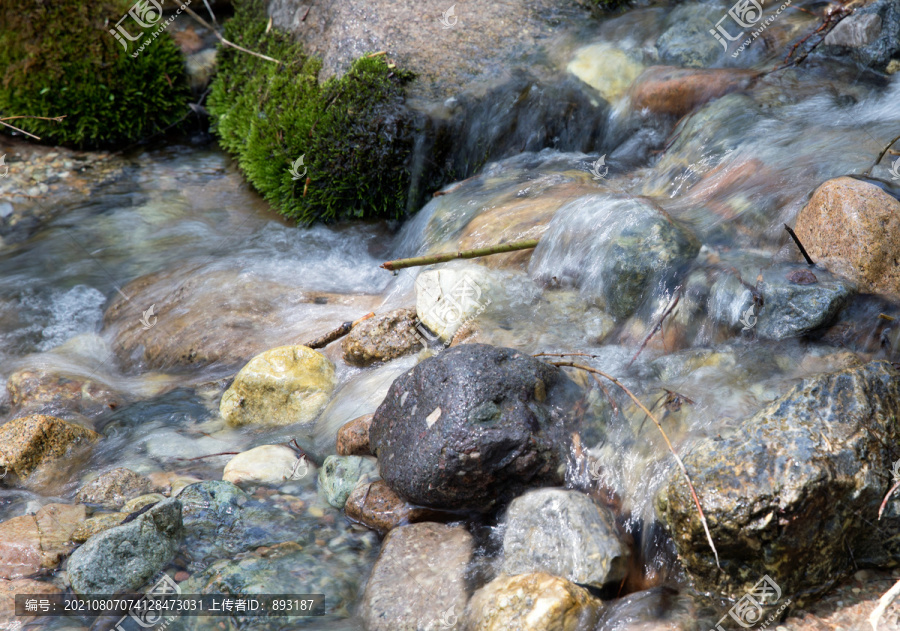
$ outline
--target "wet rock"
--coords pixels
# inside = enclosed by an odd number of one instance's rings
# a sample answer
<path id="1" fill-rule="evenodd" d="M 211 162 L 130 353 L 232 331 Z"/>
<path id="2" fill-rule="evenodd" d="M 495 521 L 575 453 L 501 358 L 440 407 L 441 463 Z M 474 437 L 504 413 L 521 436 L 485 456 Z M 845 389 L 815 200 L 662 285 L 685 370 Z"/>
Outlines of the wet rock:
<path id="1" fill-rule="evenodd" d="M 191 89 L 196 93 L 200 92 L 209 85 L 212 76 L 216 68 L 216 49 L 207 49 L 186 56 L 185 68 L 189 81 Z"/>
<path id="2" fill-rule="evenodd" d="M 415 320 L 416 314 L 414 309 L 399 309 L 365 321 L 355 326 L 342 342 L 343 358 L 347 363 L 358 366 L 367 366 L 375 362 L 384 362 L 420 350 L 422 345 L 415 330 Z"/>
<path id="3" fill-rule="evenodd" d="M 74 449 L 87 445 L 102 437 L 94 431 L 54 417 L 42 415 L 32 415 L 11 420 L 0 428 L 0 466 L 20 480 L 26 478 L 39 467 L 43 468 L 58 462 Z"/>
<path id="4" fill-rule="evenodd" d="M 503 496 L 529 487 L 561 483 L 572 420 L 564 414 L 577 396 L 578 388 L 558 369 L 512 349 L 478 344 L 456 346 L 424 361 L 394 381 L 385 400 L 375 414 L 370 431 L 371 444 L 378 457 L 381 476 L 393 490 L 411 502 L 427 507 L 487 509 Z"/>
<path id="5" fill-rule="evenodd" d="M 459 328 L 468 321 L 478 316 L 491 301 L 490 295 L 494 288 L 487 274 L 475 266 L 469 266 L 464 269 L 446 268 L 422 271 L 416 279 L 416 311 L 419 320 L 443 342 L 449 343 Z"/>
<path id="6" fill-rule="evenodd" d="M 508 629 L 519 631 L 586 631 L 594 628 L 602 604 L 582 588 L 562 578 L 543 573 L 532 573 L 515 576 L 502 576 L 495 579 L 474 593 L 465 610 L 466 629 L 473 631 L 504 631 Z"/>
<path id="7" fill-rule="evenodd" d="M 370 444 L 369 431 L 375 414 L 367 414 L 351 421 L 342 426 L 338 432 L 337 438 L 336 449 L 338 455 L 350 456 L 351 455 L 361 456 L 372 455 Z"/>
<path id="8" fill-rule="evenodd" d="M 574 57 L 567 67 L 568 71 L 598 91 L 605 100 L 611 101 L 624 93 L 645 68 L 639 55 L 616 47 L 604 42 L 588 45 L 577 50 Z"/>
<path id="9" fill-rule="evenodd" d="M 304 291 L 295 286 L 277 283 L 241 271 L 206 271 L 175 269 L 146 275 L 129 283 L 121 290 L 133 300 L 116 297 L 105 312 L 103 334 L 109 337 L 123 367 L 128 370 L 195 368 L 215 363 L 231 366 L 240 365 L 289 338 L 312 338 L 334 328 L 335 321 L 352 320 L 376 307 L 376 296 L 356 296 Z M 152 305 L 155 311 L 145 315 Z"/>
<path id="10" fill-rule="evenodd" d="M 20 579 L 9 581 L 0 578 L 0 628 L 11 631 L 15 631 L 28 623 L 31 617 L 15 616 L 15 596 L 20 595 L 24 596 L 54 594 L 62 593 L 62 589 L 51 583 L 28 579 Z"/>
<path id="11" fill-rule="evenodd" d="M 182 535 L 182 504 L 176 499 L 170 499 L 157 505 L 129 522 L 102 532 L 92 537 L 71 555 L 67 565 L 67 574 L 73 590 L 79 594 L 113 594 L 142 587 L 173 558 Z"/>
<path id="12" fill-rule="evenodd" d="M 798 214 L 795 231 L 811 257 L 818 265 L 856 281 L 862 291 L 900 294 L 900 268 L 896 263 L 900 254 L 900 202 L 876 185 L 848 177 L 839 177 L 825 182 L 816 189 L 808 203 Z"/>
<path id="13" fill-rule="evenodd" d="M 615 195 L 591 195 L 573 201 L 559 211 L 535 251 L 531 266 L 531 275 L 539 281 L 573 285 L 617 319 L 623 319 L 634 313 L 648 294 L 662 284 L 669 283 L 699 252 L 700 244 L 692 233 L 672 220 L 662 209 L 649 200 Z"/>
<path id="14" fill-rule="evenodd" d="M 840 46 L 858 48 L 866 46 L 874 42 L 880 34 L 882 29 L 882 18 L 876 14 L 853 14 L 840 21 L 826 36 L 823 44 L 827 46 Z"/>
<path id="15" fill-rule="evenodd" d="M 121 511 L 129 514 L 141 510 L 146 506 L 164 501 L 167 498 L 163 495 L 158 493 L 150 493 L 136 497 L 130 500 L 122 507 Z"/>
<path id="16" fill-rule="evenodd" d="M 473 552 L 473 538 L 464 528 L 426 522 L 393 529 L 384 540 L 380 554 L 373 568 L 359 607 L 359 613 L 370 631 L 410 631 L 446 629 L 461 629 L 459 622 L 467 601 L 465 572 Z"/>
<path id="17" fill-rule="evenodd" d="M 20 412 L 26 410 L 31 413 L 56 414 L 70 412 L 90 417 L 96 416 L 115 408 L 126 402 L 125 397 L 100 382 L 91 379 L 44 370 L 22 369 L 11 374 L 7 382 L 7 390 L 11 406 Z"/>
<path id="18" fill-rule="evenodd" d="M 900 524 L 900 500 L 891 500 L 880 523 L 885 535 L 874 535 L 870 525 L 877 522 L 879 506 L 891 483 L 889 472 L 897 454 L 889 446 L 897 443 L 900 433 L 896 420 L 900 410 L 900 373 L 887 362 L 879 361 L 833 373 L 810 377 L 742 423 L 728 437 L 703 439 L 682 457 L 700 498 L 720 555 L 722 571 L 718 572 L 689 492 L 681 476 L 675 473 L 657 497 L 657 510 L 672 535 L 680 558 L 699 589 L 738 599 L 767 574 L 779 585 L 783 595 L 801 605 L 823 592 L 852 567 L 878 565 L 897 553 L 896 524 Z"/>
<path id="19" fill-rule="evenodd" d="M 239 454 L 230 460 L 225 467 L 222 479 L 237 485 L 244 484 L 280 485 L 289 480 L 299 480 L 305 478 L 313 467 L 305 458 L 298 458 L 297 452 L 290 448 L 282 445 L 263 445 Z"/>
<path id="20" fill-rule="evenodd" d="M 850 56 L 854 61 L 883 71 L 900 50 L 900 8 L 893 0 L 877 0 L 854 9 L 853 13 L 840 21 L 826 37 L 822 45 L 815 52 L 820 55 L 833 56 Z"/>
<path id="21" fill-rule="evenodd" d="M 224 393 L 220 405 L 220 413 L 227 423 L 234 426 L 247 425 L 282 425 L 308 422 L 314 419 L 327 403 L 335 384 L 334 365 L 320 353 L 304 346 L 286 346 L 269 350 L 254 358 L 239 371 L 231 387 Z"/>
<path id="22" fill-rule="evenodd" d="M 434 511 L 411 505 L 395 493 L 381 479 L 373 482 L 360 483 L 355 487 L 348 498 L 344 508 L 346 516 L 353 521 L 372 529 L 382 535 L 398 527 L 406 524 L 434 520 L 439 518 Z"/>
<path id="23" fill-rule="evenodd" d="M 118 508 L 134 497 L 145 494 L 151 490 L 151 483 L 149 479 L 128 469 L 120 467 L 102 474 L 82 487 L 76 495 L 76 500 L 82 503 L 100 506 L 106 508 Z"/>
<path id="24" fill-rule="evenodd" d="M 508 509 L 503 544 L 502 573 L 512 575 L 545 572 L 579 584 L 601 588 L 610 582 L 620 582 L 625 575 L 629 551 L 616 534 L 614 517 L 609 509 L 597 505 L 586 495 L 577 491 L 554 489 L 542 489 L 529 492 L 515 499 Z"/>
<path id="25" fill-rule="evenodd" d="M 47 504 L 34 514 L 11 518 L 0 523 L 0 578 L 13 579 L 33 574 L 42 569 L 55 567 L 74 547 L 71 541 L 72 534 L 79 522 L 85 519 L 86 511 L 84 505 Z"/>
<path id="26" fill-rule="evenodd" d="M 840 311 L 849 301 L 855 292 L 854 284 L 816 267 L 812 272 L 806 264 L 776 264 L 762 270 L 757 287 L 763 299 L 762 307 L 756 304 L 750 290 L 739 282 L 735 275 L 724 275 L 717 280 L 712 289 L 710 303 L 710 313 L 714 319 L 731 327 L 755 331 L 762 338 L 779 340 L 799 336 L 832 322 Z M 761 261 L 761 266 L 769 263 Z"/>
<path id="27" fill-rule="evenodd" d="M 94 535 L 120 525 L 128 517 L 129 513 L 121 512 L 105 513 L 96 515 L 79 523 L 71 535 L 71 540 L 76 543 L 84 543 Z"/>
<path id="28" fill-rule="evenodd" d="M 628 93 L 631 109 L 636 110 L 648 109 L 651 114 L 671 116 L 677 118 L 684 116 L 703 104 L 732 92 L 750 87 L 757 74 L 750 71 L 726 69 L 697 69 L 677 68 L 666 66 L 653 66 L 644 71 L 634 83 Z M 712 37 L 707 35 L 713 45 L 718 46 Z"/>
<path id="29" fill-rule="evenodd" d="M 362 476 L 375 471 L 377 465 L 374 459 L 358 456 L 330 456 L 325 459 L 318 476 L 319 486 L 329 504 L 338 509 L 343 509 L 348 497 Z"/>

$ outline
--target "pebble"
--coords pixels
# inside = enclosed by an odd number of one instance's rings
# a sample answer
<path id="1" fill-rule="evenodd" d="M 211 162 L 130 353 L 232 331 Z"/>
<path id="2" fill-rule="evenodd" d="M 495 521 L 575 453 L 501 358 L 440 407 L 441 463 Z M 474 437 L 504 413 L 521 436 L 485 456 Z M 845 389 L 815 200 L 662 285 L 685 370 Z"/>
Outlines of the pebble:
<path id="1" fill-rule="evenodd" d="M 190 578 L 190 573 L 183 571 L 179 571 L 174 574 L 174 580 L 177 582 L 181 582 Z"/>

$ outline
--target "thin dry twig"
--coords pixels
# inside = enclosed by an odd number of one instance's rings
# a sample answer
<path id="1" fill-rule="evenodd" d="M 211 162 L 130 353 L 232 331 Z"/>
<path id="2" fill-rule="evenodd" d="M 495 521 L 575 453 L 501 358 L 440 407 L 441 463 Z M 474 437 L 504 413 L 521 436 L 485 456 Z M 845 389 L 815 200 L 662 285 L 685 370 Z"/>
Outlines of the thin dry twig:
<path id="1" fill-rule="evenodd" d="M 456 259 L 468 259 L 521 250 L 535 248 L 538 244 L 538 238 L 473 249 L 394 260 L 383 263 L 381 267 L 390 271 L 411 267 L 428 265 L 445 262 Z"/>
<path id="2" fill-rule="evenodd" d="M 282 62 L 278 60 L 242 47 L 227 40 L 211 25 L 191 9 L 185 6 L 184 10 L 192 17 L 206 28 L 213 32 L 213 33 L 220 41 L 224 45 L 234 48 L 243 52 L 262 59 L 268 61 L 278 64 L 282 64 Z"/>
<path id="3" fill-rule="evenodd" d="M 5 121 L 23 118 L 30 119 L 54 121 L 55 122 L 62 122 L 66 115 L 55 117 L 27 116 L 29 115 L 17 115 L 19 116 L 4 117 L 0 119 L 0 125 L 3 125 L 40 141 L 41 137 L 9 124 Z"/>
<path id="4" fill-rule="evenodd" d="M 897 489 L 900 488 L 900 480 L 898 480 L 890 489 L 885 496 L 880 506 L 878 514 L 878 519 L 880 520 L 882 516 L 884 510 L 890 498 Z"/>
<path id="5" fill-rule="evenodd" d="M 308 348 L 316 349 L 325 347 L 332 342 L 345 336 L 357 325 L 362 322 L 375 316 L 375 312 L 371 312 L 356 320 L 345 322 L 335 329 L 305 344 Z"/>
<path id="6" fill-rule="evenodd" d="M 643 341 L 639 348 L 626 367 L 627 368 L 631 366 L 649 342 L 652 337 L 661 329 L 664 321 L 677 305 L 680 300 L 682 286 L 678 285 L 674 291 L 673 298 L 653 328 Z"/>
<path id="7" fill-rule="evenodd" d="M 670 451 L 673 455 L 685 479 L 699 513 L 700 519 L 710 546 L 715 558 L 717 567 L 721 568 L 717 552 L 699 499 L 685 465 L 676 451 L 660 423 L 652 413 L 627 387 L 614 377 L 593 367 L 566 361 L 567 362 L 551 362 L 556 366 L 577 368 L 591 373 L 595 373 L 611 381 L 626 393 L 639 408 L 653 420 L 663 437 Z"/>
<path id="8" fill-rule="evenodd" d="M 863 174 L 869 176 L 876 165 L 877 166 L 895 143 L 900 140 L 900 135 L 898 135 L 889 142 L 889 143 L 880 153 L 873 164 Z"/>
<path id="9" fill-rule="evenodd" d="M 882 596 L 877 606 L 873 611 L 869 618 L 869 621 L 874 631 L 878 631 L 878 624 L 881 618 L 888 608 L 899 595 L 900 597 L 900 581 L 898 581 L 891 589 Z"/>

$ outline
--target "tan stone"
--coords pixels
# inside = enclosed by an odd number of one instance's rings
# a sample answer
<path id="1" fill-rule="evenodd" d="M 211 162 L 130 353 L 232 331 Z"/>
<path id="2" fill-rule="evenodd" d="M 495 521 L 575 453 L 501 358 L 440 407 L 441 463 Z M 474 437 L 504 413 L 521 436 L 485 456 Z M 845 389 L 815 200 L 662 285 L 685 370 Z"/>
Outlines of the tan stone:
<path id="1" fill-rule="evenodd" d="M 338 431 L 336 445 L 336 450 L 338 455 L 357 455 L 361 456 L 372 455 L 369 440 L 369 432 L 374 414 L 366 414 L 350 421 L 343 425 Z"/>
<path id="2" fill-rule="evenodd" d="M 375 317 L 357 324 L 342 341 L 343 358 L 347 363 L 358 366 L 367 366 L 375 362 L 384 362 L 420 350 L 422 346 L 415 329 L 416 309 L 406 308 L 392 311 Z"/>
<path id="3" fill-rule="evenodd" d="M 383 535 L 399 526 L 411 523 L 433 520 L 437 517 L 435 511 L 413 506 L 401 498 L 382 481 L 377 481 L 357 485 L 351 493 L 344 507 L 346 516 L 351 520 L 366 526 Z"/>
<path id="4" fill-rule="evenodd" d="M 75 547 L 72 541 L 72 535 L 78 523 L 86 518 L 86 508 L 82 505 L 48 504 L 40 509 L 36 514 L 12 518 L 0 523 L 0 578 L 13 579 L 32 574 L 42 568 L 53 568 Z"/>
<path id="5" fill-rule="evenodd" d="M 151 483 L 148 478 L 125 468 L 116 468 L 100 475 L 83 486 L 76 495 L 76 500 L 82 503 L 112 508 L 120 507 L 131 498 L 147 493 L 151 490 Z"/>
<path id="6" fill-rule="evenodd" d="M 84 543 L 92 536 L 99 533 L 121 524 L 128 514 L 123 512 L 117 512 L 115 513 L 104 513 L 96 515 L 78 524 L 72 534 L 72 541 L 76 543 Z"/>
<path id="7" fill-rule="evenodd" d="M 567 67 L 568 71 L 598 91 L 605 100 L 611 101 L 622 95 L 645 68 L 639 59 L 637 54 L 623 50 L 604 41 L 586 46 L 576 51 L 574 57 Z"/>
<path id="8" fill-rule="evenodd" d="M 226 465 L 221 479 L 237 484 L 278 485 L 290 480 L 299 480 L 307 477 L 314 468 L 305 458 L 298 458 L 297 452 L 290 448 L 283 445 L 263 445 L 235 455 Z"/>
<path id="9" fill-rule="evenodd" d="M 466 629 L 473 631 L 506 631 L 511 628 L 520 631 L 573 631 L 591 626 L 598 618 L 600 602 L 579 586 L 564 579 L 544 573 L 534 573 L 514 576 L 500 576 L 474 593 L 465 610 Z"/>
<path id="10" fill-rule="evenodd" d="M 15 616 L 15 595 L 61 594 L 63 590 L 51 583 L 43 582 L 31 579 L 20 579 L 12 580 L 0 579 L 0 629 L 15 629 L 29 621 L 31 617 Z"/>
<path id="11" fill-rule="evenodd" d="M 10 402 L 14 409 L 31 411 L 36 413 L 61 409 L 91 417 L 101 414 L 117 407 L 125 402 L 125 398 L 99 382 L 87 378 L 39 369 L 24 369 L 12 373 L 7 382 L 7 390 Z"/>
<path id="12" fill-rule="evenodd" d="M 130 500 L 122 506 L 121 512 L 125 513 L 127 515 L 136 512 L 149 505 L 160 502 L 166 499 L 164 495 L 157 493 L 150 493 L 148 494 L 141 495 Z"/>
<path id="13" fill-rule="evenodd" d="M 102 436 L 91 430 L 50 416 L 40 415 L 15 418 L 0 428 L 0 465 L 19 478 L 25 478 L 39 466 L 58 460 L 67 454 L 71 448 L 97 440 Z"/>
<path id="14" fill-rule="evenodd" d="M 628 93 L 632 110 L 648 109 L 652 114 L 680 117 L 689 113 L 697 107 L 731 92 L 749 87 L 757 74 L 751 71 L 727 69 L 699 69 L 662 66 L 652 66 L 643 72 L 634 83 Z"/>
<path id="15" fill-rule="evenodd" d="M 220 405 L 220 414 L 231 425 L 283 425 L 312 421 L 327 403 L 335 385 L 334 366 L 323 354 L 304 346 L 285 346 L 269 350 L 255 357 L 239 371 L 231 387 L 224 393 Z"/>
<path id="16" fill-rule="evenodd" d="M 848 177 L 839 177 L 825 182 L 816 189 L 806 206 L 799 212 L 794 230 L 813 260 L 831 271 L 850 278 L 859 284 L 861 291 L 900 294 L 900 202 L 876 185 Z"/>

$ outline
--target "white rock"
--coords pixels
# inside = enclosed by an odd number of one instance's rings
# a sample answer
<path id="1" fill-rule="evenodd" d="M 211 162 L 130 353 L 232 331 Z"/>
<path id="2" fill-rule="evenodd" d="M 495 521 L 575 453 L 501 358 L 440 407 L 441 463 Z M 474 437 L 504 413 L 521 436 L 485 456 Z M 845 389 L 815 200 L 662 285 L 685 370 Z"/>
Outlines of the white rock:
<path id="1" fill-rule="evenodd" d="M 492 285 L 488 276 L 478 265 L 462 268 L 445 268 L 420 272 L 416 282 L 416 309 L 419 320 L 445 343 L 449 343 L 458 329 L 464 324 L 478 316 L 491 302 Z"/>
<path id="2" fill-rule="evenodd" d="M 264 445 L 239 454 L 230 460 L 224 469 L 223 480 L 239 485 L 243 483 L 250 484 L 278 485 L 290 480 L 298 480 L 306 477 L 315 478 L 314 471 L 315 467 L 304 458 L 298 459 L 296 452 L 288 447 L 279 445 Z"/>

